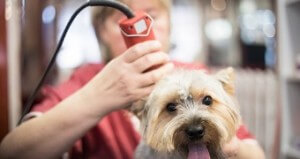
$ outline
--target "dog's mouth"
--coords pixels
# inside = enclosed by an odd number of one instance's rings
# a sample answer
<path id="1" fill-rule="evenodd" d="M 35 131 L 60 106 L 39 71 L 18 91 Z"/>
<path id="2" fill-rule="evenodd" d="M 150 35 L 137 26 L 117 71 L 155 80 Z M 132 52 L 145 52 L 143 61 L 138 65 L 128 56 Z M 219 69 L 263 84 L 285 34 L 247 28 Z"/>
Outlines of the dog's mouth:
<path id="1" fill-rule="evenodd" d="M 207 146 L 203 143 L 190 143 L 188 146 L 188 159 L 210 159 L 209 150 L 208 152 Z"/>

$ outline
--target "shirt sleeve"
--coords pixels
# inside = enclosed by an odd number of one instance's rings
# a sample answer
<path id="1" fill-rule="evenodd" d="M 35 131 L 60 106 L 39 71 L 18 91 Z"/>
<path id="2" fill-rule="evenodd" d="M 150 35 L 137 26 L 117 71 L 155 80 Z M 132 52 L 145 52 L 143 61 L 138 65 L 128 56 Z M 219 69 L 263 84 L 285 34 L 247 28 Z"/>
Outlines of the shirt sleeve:
<path id="1" fill-rule="evenodd" d="M 32 110 L 25 116 L 23 121 L 25 121 L 31 118 L 39 116 L 52 108 L 64 99 L 72 94 L 78 90 L 82 87 L 103 68 L 103 65 L 95 64 L 88 64 L 75 70 L 74 72 L 68 80 L 57 86 L 46 86 L 42 88 L 42 90 L 43 100 L 39 103 L 33 106 Z"/>
<path id="2" fill-rule="evenodd" d="M 60 102 L 65 98 L 73 93 L 80 88 L 80 83 L 73 79 L 69 79 L 71 80 L 67 81 L 60 85 L 55 87 L 50 86 L 46 86 L 42 88 L 43 100 L 39 103 L 33 106 L 32 110 L 24 117 L 23 121 L 26 121 L 32 118 L 37 117 L 41 115 L 46 112 L 52 108 Z"/>
<path id="3" fill-rule="evenodd" d="M 236 136 L 240 139 L 242 140 L 247 139 L 255 139 L 254 135 L 251 134 L 245 125 L 241 125 L 237 131 Z"/>
<path id="4" fill-rule="evenodd" d="M 73 80 L 70 80 L 56 87 L 47 86 L 42 90 L 44 97 L 43 101 L 40 103 L 34 106 L 32 110 L 34 112 L 43 112 L 43 113 L 47 111 L 56 105 L 64 99 L 75 92 L 77 90 L 80 88 L 80 84 Z"/>

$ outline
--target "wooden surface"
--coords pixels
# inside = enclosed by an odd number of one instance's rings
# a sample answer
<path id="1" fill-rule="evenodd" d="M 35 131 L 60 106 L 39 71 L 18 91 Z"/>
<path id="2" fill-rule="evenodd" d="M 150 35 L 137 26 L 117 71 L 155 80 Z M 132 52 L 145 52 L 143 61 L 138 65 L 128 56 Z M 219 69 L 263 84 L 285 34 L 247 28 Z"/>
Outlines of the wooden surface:
<path id="1" fill-rule="evenodd" d="M 0 0 L 0 126 L 0 141 L 1 141 L 8 131 L 8 94 L 7 89 L 8 91 L 7 84 L 8 86 L 7 79 L 7 57 L 6 38 L 6 30 L 5 11 L 5 0 Z"/>

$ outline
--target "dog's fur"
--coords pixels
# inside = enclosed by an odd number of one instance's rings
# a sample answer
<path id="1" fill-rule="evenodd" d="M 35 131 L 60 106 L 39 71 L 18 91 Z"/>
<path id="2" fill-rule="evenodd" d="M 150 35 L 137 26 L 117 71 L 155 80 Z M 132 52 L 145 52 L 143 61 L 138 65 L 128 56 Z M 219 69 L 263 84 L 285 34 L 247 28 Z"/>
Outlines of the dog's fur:
<path id="1" fill-rule="evenodd" d="M 240 123 L 240 119 L 239 110 L 234 97 L 234 72 L 232 68 L 228 68 L 213 75 L 209 75 L 202 71 L 192 70 L 177 70 L 159 81 L 152 92 L 146 100 L 135 103 L 131 108 L 133 112 L 141 121 L 141 132 L 143 139 L 142 143 L 137 147 L 135 158 L 140 159 L 149 159 L 186 158 L 188 154 L 188 144 L 200 142 L 205 143 L 212 159 L 218 158 L 224 158 L 221 147 L 233 137 Z M 191 125 L 198 125 L 200 124 L 205 128 L 205 133 L 203 137 L 196 141 L 192 141 L 187 138 L 184 130 Z M 211 96 L 213 103 L 209 106 L 203 104 L 202 101 L 205 96 Z M 166 107 L 169 103 L 176 103 L 176 111 L 172 112 L 167 111 Z"/>

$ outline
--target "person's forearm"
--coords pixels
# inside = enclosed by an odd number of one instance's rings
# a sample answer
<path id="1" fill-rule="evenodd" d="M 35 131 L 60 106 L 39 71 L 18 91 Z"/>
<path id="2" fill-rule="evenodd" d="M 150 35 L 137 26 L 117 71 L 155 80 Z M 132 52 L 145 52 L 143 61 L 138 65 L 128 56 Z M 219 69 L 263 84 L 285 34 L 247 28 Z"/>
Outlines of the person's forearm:
<path id="1" fill-rule="evenodd" d="M 239 149 L 236 156 L 229 159 L 265 159 L 265 156 L 263 151 L 259 145 L 256 140 L 248 139 L 244 140 L 241 140 L 239 145 Z"/>
<path id="2" fill-rule="evenodd" d="M 79 91 L 63 101 L 51 110 L 40 117 L 28 121 L 9 133 L 0 146 L 0 158 L 55 158 L 60 155 L 69 150 L 71 146 L 91 128 L 98 123 L 101 118 L 112 111 L 121 109 L 140 99 L 149 95 L 152 90 L 155 83 L 161 79 L 164 75 L 172 70 L 174 66 L 170 63 L 167 54 L 161 51 L 161 44 L 157 41 L 148 41 L 134 45 L 122 54 L 110 62 Z M 160 66 L 152 69 L 155 66 Z"/>
<path id="3" fill-rule="evenodd" d="M 88 101 L 86 101 L 85 96 L 79 93 L 74 94 L 60 103 L 54 108 L 40 117 L 33 119 L 29 120 L 13 130 L 3 141 L 0 146 L 0 158 L 31 158 L 29 159 L 38 158 L 56 158 L 62 155 L 63 153 L 68 151 L 76 141 L 82 136 L 92 127 L 99 121 L 102 115 L 100 114 L 90 114 L 94 112 L 90 110 Z"/>

